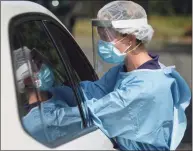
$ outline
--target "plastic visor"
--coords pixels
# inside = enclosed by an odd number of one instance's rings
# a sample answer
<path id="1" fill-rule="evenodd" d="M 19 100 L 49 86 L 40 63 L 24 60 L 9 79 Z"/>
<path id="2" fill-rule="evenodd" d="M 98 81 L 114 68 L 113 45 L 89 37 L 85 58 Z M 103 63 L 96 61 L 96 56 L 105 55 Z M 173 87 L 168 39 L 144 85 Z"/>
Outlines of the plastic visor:
<path id="1" fill-rule="evenodd" d="M 92 20 L 92 36 L 93 54 L 94 68 L 99 77 L 103 76 L 111 67 L 115 66 L 115 64 L 111 64 L 107 63 L 101 59 L 101 58 L 98 53 L 98 44 L 99 40 L 102 40 L 106 42 L 111 42 L 116 39 L 118 33 L 116 31 L 112 29 L 112 23 L 110 21 Z"/>

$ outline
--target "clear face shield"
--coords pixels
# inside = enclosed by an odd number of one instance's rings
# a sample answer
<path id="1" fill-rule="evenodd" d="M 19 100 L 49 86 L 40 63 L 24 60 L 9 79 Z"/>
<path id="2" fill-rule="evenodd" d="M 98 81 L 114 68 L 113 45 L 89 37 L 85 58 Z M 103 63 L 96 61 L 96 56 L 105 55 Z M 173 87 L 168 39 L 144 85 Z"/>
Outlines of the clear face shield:
<path id="1" fill-rule="evenodd" d="M 118 20 L 100 20 L 96 19 L 92 20 L 92 34 L 94 61 L 94 67 L 96 71 L 96 72 L 99 76 L 100 77 L 111 68 L 111 67 L 124 61 L 125 56 L 132 51 L 133 51 L 142 43 L 148 43 L 151 39 L 153 35 L 153 31 L 152 27 L 148 24 L 147 19 L 148 18 L 142 18 L 140 19 Z M 132 46 L 132 42 L 129 39 L 130 34 L 135 35 L 136 39 L 140 40 L 136 46 Z"/>
<path id="2" fill-rule="evenodd" d="M 117 53 L 118 55 L 122 55 L 118 49 L 118 44 L 121 40 L 122 39 L 119 33 L 117 32 L 112 28 L 111 21 L 105 20 L 92 20 L 92 34 L 93 50 L 94 68 L 99 77 L 103 76 L 112 66 L 116 66 L 114 65 L 121 63 L 119 62 L 116 63 L 117 57 L 116 59 L 115 55 L 112 55 L 112 50 L 113 52 L 113 53 Z M 113 63 L 112 60 L 115 60 Z"/>

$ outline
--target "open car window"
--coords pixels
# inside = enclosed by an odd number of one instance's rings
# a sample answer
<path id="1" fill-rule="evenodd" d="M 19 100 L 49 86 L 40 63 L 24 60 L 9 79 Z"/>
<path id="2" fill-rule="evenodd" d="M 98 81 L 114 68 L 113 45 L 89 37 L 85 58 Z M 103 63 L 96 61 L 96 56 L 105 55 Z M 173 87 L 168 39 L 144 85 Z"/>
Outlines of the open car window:
<path id="1" fill-rule="evenodd" d="M 59 144 L 63 144 L 64 142 L 74 138 L 77 134 L 87 127 L 84 112 L 82 112 L 81 100 L 77 94 L 73 80 L 71 77 L 71 71 L 69 71 L 61 57 L 61 56 L 47 33 L 44 29 L 44 27 L 41 21 L 28 21 L 30 22 L 25 22 L 13 27 L 11 36 L 12 58 L 17 94 L 18 108 L 21 121 L 25 131 L 36 140 L 50 147 L 55 147 Z"/>
<path id="2" fill-rule="evenodd" d="M 78 98 L 81 100 L 83 108 L 84 108 L 84 116 L 87 122 L 87 127 L 92 127 L 93 123 L 91 118 L 88 113 L 88 109 L 84 95 L 80 85 L 81 82 L 88 81 L 94 81 L 98 79 L 98 78 L 94 70 L 91 66 L 89 62 L 82 51 L 74 40 L 66 30 L 64 29 L 59 25 L 52 21 L 43 21 L 45 27 L 53 41 L 63 57 L 67 65 L 67 68 L 73 73 L 72 76 Z"/>

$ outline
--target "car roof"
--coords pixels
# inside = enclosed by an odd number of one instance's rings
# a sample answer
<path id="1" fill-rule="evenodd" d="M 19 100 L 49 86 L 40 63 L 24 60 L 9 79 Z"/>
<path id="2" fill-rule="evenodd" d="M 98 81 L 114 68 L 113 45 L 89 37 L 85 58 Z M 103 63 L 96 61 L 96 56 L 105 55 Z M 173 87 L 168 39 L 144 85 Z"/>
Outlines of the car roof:
<path id="1" fill-rule="evenodd" d="M 3 27 L 7 26 L 12 18 L 18 15 L 24 14 L 27 13 L 40 13 L 51 16 L 53 18 L 59 22 L 66 28 L 58 18 L 50 11 L 44 7 L 36 3 L 29 1 L 1 1 L 1 27 Z"/>

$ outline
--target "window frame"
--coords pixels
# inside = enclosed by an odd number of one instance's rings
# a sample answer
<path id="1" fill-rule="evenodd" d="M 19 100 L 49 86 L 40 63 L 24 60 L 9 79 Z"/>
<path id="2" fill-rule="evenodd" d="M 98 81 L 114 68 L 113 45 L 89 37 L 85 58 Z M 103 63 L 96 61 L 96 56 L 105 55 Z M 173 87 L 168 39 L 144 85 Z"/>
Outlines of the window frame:
<path id="1" fill-rule="evenodd" d="M 78 50 L 75 52 L 80 55 L 81 59 L 85 61 L 84 62 L 86 65 L 88 70 L 90 70 L 88 75 L 91 74 L 89 78 L 87 77 L 86 79 L 85 77 L 83 81 L 87 80 L 91 81 L 95 81 L 99 79 L 98 76 L 90 63 L 85 55 L 82 50 L 74 39 L 67 31 L 67 30 L 65 31 L 63 27 L 62 28 L 61 24 L 56 24 L 58 23 L 51 21 L 53 20 L 43 20 L 43 22 L 45 26 L 51 35 L 54 37 L 53 32 L 50 29 L 50 25 L 52 26 L 56 26 L 54 27 L 59 29 L 57 30 L 59 30 L 63 33 L 60 35 L 64 35 L 64 37 L 66 36 L 67 38 L 67 36 L 71 38 L 69 41 L 72 41 L 72 44 L 76 44 L 73 47 Z M 67 54 L 69 53 L 67 52 L 66 52 Z M 85 73 L 85 71 L 82 72 Z M 52 39 L 55 40 L 54 38 Z"/>
<path id="2" fill-rule="evenodd" d="M 77 76 L 76 70 L 73 68 L 71 63 L 68 57 L 68 56 L 67 52 L 65 52 L 67 48 L 64 45 L 65 49 L 64 47 L 61 51 L 59 47 L 58 50 L 60 50 L 61 54 L 64 58 L 66 58 L 65 62 L 66 60 L 69 64 L 70 65 L 66 67 L 71 71 L 72 74 L 73 72 L 72 77 L 73 78 L 74 78 L 73 83 L 74 81 L 74 85 L 78 85 L 74 87 L 77 87 L 75 88 L 79 87 L 78 88 L 77 92 L 76 90 L 77 94 L 82 101 L 85 106 L 86 101 L 84 97 L 82 92 L 80 92 L 81 90 L 79 89 L 81 89 L 79 85 L 79 83 L 82 81 L 79 81 L 79 78 Z M 60 27 L 56 24 L 52 22 L 48 21 L 43 21 L 43 25 L 44 24 L 46 29 L 50 36 L 53 40 L 55 43 L 57 47 L 58 45 L 58 44 L 55 38 L 54 37 L 53 33 L 51 32 L 50 31 L 48 25 L 51 24 L 52 24 L 56 27 L 54 28 L 59 28 L 57 29 L 62 31 L 60 32 L 63 32 Z M 91 119 L 88 114 L 88 109 L 86 105 L 85 110 L 86 114 L 85 117 L 88 121 L 88 126 L 91 126 L 93 124 L 91 120 Z M 68 33 L 64 33 L 62 34 L 66 34 Z M 70 35 L 69 33 L 68 35 Z"/>
<path id="3" fill-rule="evenodd" d="M 9 38 L 10 52 L 11 56 L 12 68 L 14 68 L 14 64 L 12 54 L 13 47 L 12 42 L 13 42 L 13 38 L 12 36 L 15 31 L 14 30 L 17 25 L 27 22 L 34 21 L 40 21 L 43 27 L 45 27 L 44 22 L 45 21 L 50 21 L 60 27 L 63 32 L 69 34 L 68 32 L 64 30 L 65 28 L 56 20 L 50 16 L 40 13 L 24 13 L 26 14 L 21 14 L 16 16 L 10 20 L 9 25 L 9 29 L 8 34 Z M 75 139 L 90 133 L 97 130 L 98 128 L 97 126 L 93 125 L 92 125 L 88 127 L 85 127 L 81 130 L 75 134 L 74 134 L 64 137 L 58 139 L 52 143 L 48 144 L 44 144 L 47 146 L 51 148 L 55 148 L 66 143 L 71 141 Z M 46 30 L 44 30 L 49 37 L 53 44 L 61 60 L 64 67 L 65 67 L 65 64 L 63 59 L 61 59 L 61 54 L 60 50 L 58 50 L 54 43 L 52 38 Z M 23 128 L 22 122 L 22 118 L 20 117 L 19 110 L 18 98 L 18 94 L 16 93 L 17 102 L 18 114 L 22 126 Z M 82 56 L 85 60 L 85 61 L 90 68 L 93 69 L 91 65 L 88 60 L 84 54 L 82 54 Z M 14 72 L 14 82 L 16 88 L 16 77 Z M 96 74 L 93 78 L 98 79 L 98 77 Z M 19 38 L 20 45 L 22 45 L 21 39 Z M 72 38 L 79 48 L 81 49 L 73 38 Z M 73 83 L 74 78 L 73 80 L 72 77 L 70 82 Z M 69 71 L 70 74 L 73 74 L 72 71 Z M 77 103 L 78 107 L 79 106 L 78 104 L 78 100 Z M 85 120 L 87 119 L 83 119 L 87 122 L 89 122 Z M 24 127 L 23 130 L 25 131 Z M 82 51 L 81 53 L 83 53 Z M 67 67 L 66 69 L 68 69 Z M 80 109 L 79 110 L 80 112 Z M 84 112 L 83 113 L 84 115 Z"/>

